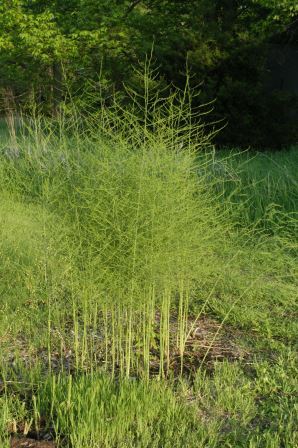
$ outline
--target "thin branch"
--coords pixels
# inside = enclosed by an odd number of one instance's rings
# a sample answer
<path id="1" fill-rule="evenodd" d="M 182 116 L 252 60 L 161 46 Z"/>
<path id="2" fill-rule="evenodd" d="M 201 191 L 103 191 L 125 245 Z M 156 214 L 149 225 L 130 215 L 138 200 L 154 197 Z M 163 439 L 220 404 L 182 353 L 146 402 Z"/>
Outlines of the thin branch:
<path id="1" fill-rule="evenodd" d="M 127 17 L 139 3 L 141 3 L 142 0 L 134 0 L 130 5 L 127 10 L 125 14 L 125 17 Z"/>

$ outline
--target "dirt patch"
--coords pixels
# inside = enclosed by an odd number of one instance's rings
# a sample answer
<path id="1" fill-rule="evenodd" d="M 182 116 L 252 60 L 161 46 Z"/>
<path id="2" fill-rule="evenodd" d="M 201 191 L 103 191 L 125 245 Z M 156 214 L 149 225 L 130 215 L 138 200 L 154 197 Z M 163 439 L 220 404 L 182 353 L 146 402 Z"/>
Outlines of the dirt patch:
<path id="1" fill-rule="evenodd" d="M 31 422 L 21 421 L 17 422 L 14 420 L 8 424 L 7 431 L 10 436 L 10 448 L 57 448 L 57 444 L 54 442 L 55 438 L 53 428 L 49 427 L 48 423 L 46 418 L 40 418 L 38 422 L 39 430 L 37 431 L 32 427 Z"/>
<path id="2" fill-rule="evenodd" d="M 23 437 L 17 437 L 13 436 L 10 441 L 10 448 L 57 448 L 57 446 L 54 442 L 50 441 L 37 440 Z"/>
<path id="3" fill-rule="evenodd" d="M 188 324 L 188 336 L 185 342 L 183 357 L 183 367 L 182 371 L 188 375 L 192 375 L 203 364 L 207 370 L 212 370 L 215 362 L 227 360 L 231 362 L 238 360 L 249 362 L 251 355 L 248 350 L 240 345 L 241 332 L 229 326 L 224 326 L 219 322 L 207 316 L 201 316 L 199 320 L 189 319 Z M 176 336 L 178 331 L 177 324 L 177 319 L 170 322 L 170 361 L 169 370 L 176 372 L 177 374 L 181 373 L 181 356 L 177 349 L 176 340 Z M 159 369 L 159 357 L 157 352 L 156 357 L 151 362 L 152 371 Z"/>
<path id="4" fill-rule="evenodd" d="M 238 360 L 246 361 L 250 360 L 251 356 L 247 349 L 240 346 L 241 332 L 227 325 L 222 324 L 206 315 L 197 320 L 193 319 L 188 319 L 187 331 L 188 335 L 184 345 L 183 364 L 183 371 L 188 374 L 196 371 L 202 364 L 209 369 L 216 361 L 227 360 L 231 361 Z M 63 340 L 63 344 L 59 351 L 53 348 L 50 357 L 46 348 L 33 349 L 28 347 L 26 341 L 19 339 L 13 342 L 14 347 L 9 343 L 5 358 L 7 366 L 14 367 L 15 372 L 20 359 L 29 370 L 32 364 L 40 363 L 47 372 L 50 361 L 51 371 L 57 373 L 61 371 L 72 373 L 76 372 L 76 365 L 74 353 L 71 349 L 72 341 Z M 171 371 L 181 374 L 181 356 L 177 347 L 178 324 L 176 315 L 169 322 L 170 339 L 169 344 L 169 365 L 165 365 L 164 372 Z M 87 333 L 94 351 L 94 361 L 99 368 L 104 365 L 104 348 L 103 335 L 99 333 L 94 334 L 91 328 Z M 152 375 L 157 375 L 160 367 L 159 336 L 159 330 L 160 318 L 157 314 L 155 331 L 156 337 L 155 347 L 150 350 L 151 357 L 150 362 L 150 368 Z M 53 330 L 53 340 L 57 335 L 58 330 Z M 12 353 L 16 353 L 16 347 L 18 348 L 16 356 Z M 0 392 L 1 390 L 1 377 L 0 379 Z M 86 365 L 86 370 L 91 366 Z"/>
<path id="5" fill-rule="evenodd" d="M 185 350 L 185 358 L 190 357 L 191 359 L 194 355 L 200 362 L 205 362 L 206 364 L 226 359 L 230 361 L 247 359 L 249 356 L 249 352 L 239 345 L 240 334 L 228 326 L 222 327 L 220 322 L 207 317 L 202 317 L 194 327 L 186 343 Z"/>

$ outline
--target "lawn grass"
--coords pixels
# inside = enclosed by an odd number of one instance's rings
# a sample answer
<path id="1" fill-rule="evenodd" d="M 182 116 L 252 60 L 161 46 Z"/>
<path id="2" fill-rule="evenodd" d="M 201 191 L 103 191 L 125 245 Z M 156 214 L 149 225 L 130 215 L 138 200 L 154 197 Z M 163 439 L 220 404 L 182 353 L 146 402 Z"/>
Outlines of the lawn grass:
<path id="1" fill-rule="evenodd" d="M 158 110 L 153 133 L 148 123 L 140 125 L 130 114 L 119 119 L 108 112 L 95 127 L 94 120 L 83 126 L 75 120 L 49 124 L 41 121 L 18 136 L 18 151 L 10 152 L 8 134 L 1 137 L 0 186 L 1 207 L 0 218 L 0 330 L 1 352 L 0 379 L 0 439 L 3 447 L 8 446 L 10 433 L 43 437 L 50 434 L 60 447 L 277 447 L 294 447 L 298 444 L 297 423 L 297 253 L 296 225 L 297 199 L 297 176 L 293 167 L 297 158 L 295 150 L 282 153 L 248 155 L 214 154 L 203 136 L 198 145 L 185 143 L 185 122 L 179 132 L 179 109 L 167 119 Z M 191 127 L 187 135 L 194 137 Z"/>

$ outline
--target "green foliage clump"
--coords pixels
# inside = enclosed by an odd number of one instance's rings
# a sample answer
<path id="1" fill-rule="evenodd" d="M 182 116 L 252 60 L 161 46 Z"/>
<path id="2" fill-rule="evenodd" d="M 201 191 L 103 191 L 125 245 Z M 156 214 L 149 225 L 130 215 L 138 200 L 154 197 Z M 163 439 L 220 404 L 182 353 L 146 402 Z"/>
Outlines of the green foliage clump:
<path id="1" fill-rule="evenodd" d="M 145 120 L 141 120 L 129 109 L 120 116 L 105 109 L 86 118 L 83 127 L 80 119 L 62 115 L 59 121 L 38 121 L 18 138 L 18 156 L 11 158 L 5 151 L 2 157 L 2 195 L 7 190 L 21 202 L 30 202 L 45 224 L 45 237 L 51 239 L 56 266 L 51 260 L 51 250 L 42 265 L 49 272 L 42 282 L 43 293 L 49 302 L 49 313 L 53 313 L 53 303 L 67 303 L 67 295 L 71 306 L 67 310 L 69 319 L 75 320 L 75 339 L 83 331 L 86 339 L 76 346 L 76 362 L 83 362 L 91 336 L 86 334 L 87 326 L 95 322 L 95 333 L 105 340 L 104 355 L 106 368 L 125 370 L 127 377 L 133 369 L 149 375 L 151 352 L 156 348 L 160 354 L 159 369 L 162 376 L 170 364 L 170 338 L 169 317 L 172 310 L 177 316 L 179 332 L 176 343 L 177 349 L 182 357 L 188 332 L 187 321 L 189 303 L 197 284 L 212 274 L 216 261 L 214 243 L 220 237 L 224 240 L 229 225 L 223 221 L 221 210 L 210 188 L 207 174 L 198 175 L 197 147 L 202 149 L 202 159 L 199 164 L 211 163 L 208 136 L 204 134 L 202 125 L 191 125 L 192 112 L 188 107 L 187 95 L 173 94 L 166 103 L 156 96 L 150 97 L 145 75 Z M 36 257 L 32 256 L 28 261 L 28 270 L 36 271 Z M 197 145 L 190 145 L 192 135 L 197 136 Z M 65 267 L 58 261 L 60 252 Z M 90 345 L 90 356 L 96 356 Z M 34 235 L 33 222 L 29 231 Z M 19 282 L 20 289 L 25 288 L 25 284 Z M 19 230 L 20 224 L 15 219 L 15 225 Z M 62 298 L 56 300 L 58 290 Z M 65 287 L 59 289 L 61 281 Z"/>

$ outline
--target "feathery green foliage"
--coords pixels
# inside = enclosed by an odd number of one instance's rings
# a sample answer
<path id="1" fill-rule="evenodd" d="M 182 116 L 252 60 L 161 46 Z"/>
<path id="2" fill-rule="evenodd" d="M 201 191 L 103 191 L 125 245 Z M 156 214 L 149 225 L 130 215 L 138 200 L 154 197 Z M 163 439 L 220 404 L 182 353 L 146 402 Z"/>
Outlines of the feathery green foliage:
<path id="1" fill-rule="evenodd" d="M 294 342 L 297 331 L 294 319 L 296 311 L 296 244 L 292 225 L 283 219 L 270 225 L 263 215 L 274 199 L 282 209 L 283 216 L 294 220 L 295 182 L 279 179 L 279 169 L 272 173 L 272 180 L 259 177 L 259 189 L 255 189 L 255 173 L 245 176 L 235 165 L 238 160 L 217 158 L 204 127 L 197 119 L 194 125 L 187 91 L 174 93 L 165 101 L 151 91 L 148 73 L 144 77 L 144 95 L 140 98 L 137 92 L 130 90 L 135 108 L 124 109 L 116 101 L 111 108 L 79 115 L 75 109 L 63 111 L 56 121 L 37 117 L 33 124 L 24 123 L 12 144 L 9 135 L 3 138 L 0 159 L 0 290 L 1 294 L 0 317 L 1 362 L 0 367 L 0 441 L 8 446 L 9 432 L 19 431 L 40 436 L 49 431 L 62 447 L 125 447 L 213 447 L 230 446 L 249 447 L 295 446 L 297 439 L 294 395 L 296 370 Z M 229 332 L 229 349 L 238 362 L 216 362 L 210 354 L 225 330 Z M 202 317 L 217 327 L 206 341 Z M 138 107 L 146 109 L 144 115 L 135 112 Z M 241 205 L 243 194 L 251 201 Z M 219 358 L 227 353 L 225 345 Z"/>

